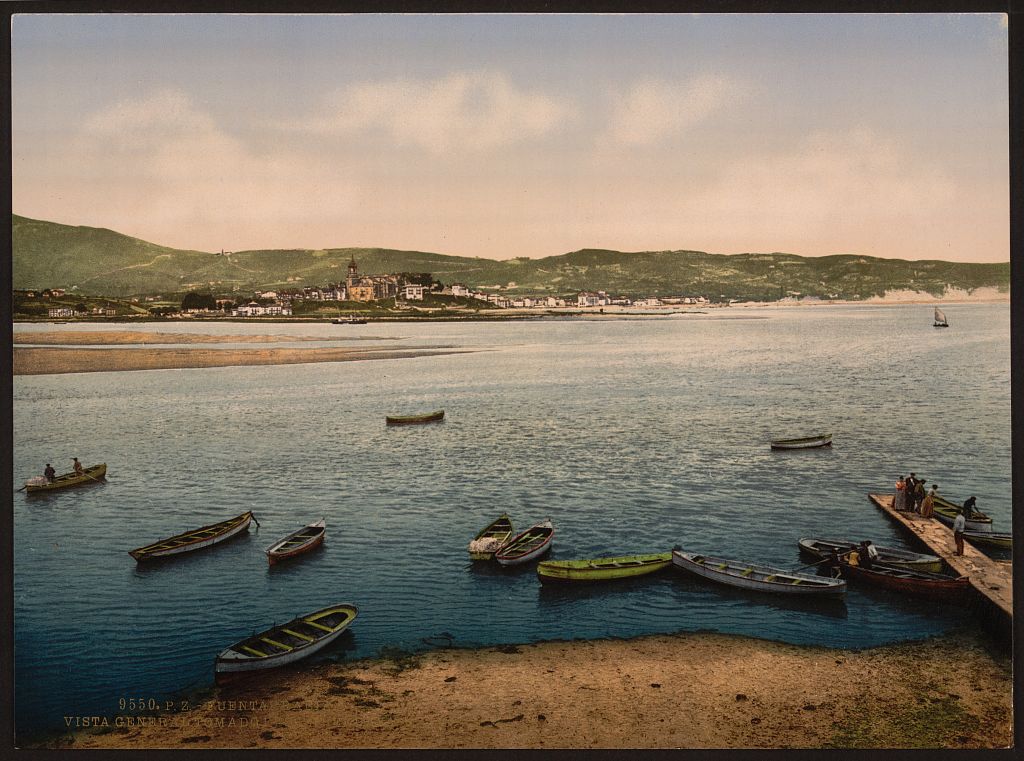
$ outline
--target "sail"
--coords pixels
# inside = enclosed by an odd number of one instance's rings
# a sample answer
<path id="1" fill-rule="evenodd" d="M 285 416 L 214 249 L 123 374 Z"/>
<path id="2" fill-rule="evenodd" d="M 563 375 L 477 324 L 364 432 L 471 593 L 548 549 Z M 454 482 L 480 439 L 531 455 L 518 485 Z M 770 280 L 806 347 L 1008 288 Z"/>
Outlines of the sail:
<path id="1" fill-rule="evenodd" d="M 947 324 L 947 320 L 945 315 L 939 308 L 935 307 L 934 310 L 934 319 L 936 323 Z"/>

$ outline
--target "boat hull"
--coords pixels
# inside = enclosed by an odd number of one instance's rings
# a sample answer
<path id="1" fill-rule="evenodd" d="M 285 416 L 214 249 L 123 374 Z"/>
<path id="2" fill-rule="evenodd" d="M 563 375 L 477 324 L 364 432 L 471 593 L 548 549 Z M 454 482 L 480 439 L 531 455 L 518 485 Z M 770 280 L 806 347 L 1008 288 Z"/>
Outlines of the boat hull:
<path id="1" fill-rule="evenodd" d="M 27 494 L 34 494 L 100 482 L 105 478 L 107 466 L 104 462 L 84 469 L 83 473 L 80 477 L 73 473 L 69 473 L 58 476 L 52 482 L 37 484 L 25 484 L 25 490 Z"/>
<path id="2" fill-rule="evenodd" d="M 1012 549 L 1012 543 L 1013 537 L 1012 533 L 994 532 L 964 531 L 964 538 L 973 544 L 981 546 L 1007 550 Z"/>
<path id="3" fill-rule="evenodd" d="M 280 626 L 275 626 L 254 636 L 241 640 L 223 651 L 216 657 L 214 667 L 216 683 L 221 684 L 240 678 L 294 663 L 309 657 L 329 646 L 345 631 L 358 615 L 357 607 L 350 605 L 335 605 L 297 618 Z M 326 615 L 343 614 L 340 622 L 328 631 L 318 631 L 324 627 L 313 629 L 310 621 L 323 620 Z M 282 652 L 267 654 L 261 657 L 253 657 L 244 653 L 248 643 L 267 649 L 278 649 Z M 299 644 L 282 647 L 273 645 L 286 637 Z M 318 632 L 318 638 L 307 642 L 310 632 Z"/>
<path id="4" fill-rule="evenodd" d="M 494 558 L 501 566 L 514 566 L 524 564 L 542 556 L 550 550 L 553 542 L 554 530 L 553 526 L 549 520 L 529 528 L 508 542 L 503 548 L 496 552 Z"/>
<path id="5" fill-rule="evenodd" d="M 879 553 L 878 561 L 887 565 L 901 567 L 912 570 L 937 573 L 943 569 L 943 561 L 937 556 L 915 553 L 911 551 L 875 546 Z M 810 556 L 820 559 L 828 559 L 830 549 L 835 548 L 838 553 L 846 552 L 856 547 L 860 543 L 847 540 L 821 539 L 800 539 L 798 545 L 801 551 Z"/>
<path id="6" fill-rule="evenodd" d="M 873 568 L 869 570 L 859 566 L 851 566 L 846 563 L 841 563 L 841 575 L 846 578 L 861 580 L 882 588 L 928 598 L 947 600 L 957 600 L 969 590 L 969 582 L 966 576 L 955 578 L 906 571 L 902 569 Z"/>
<path id="7" fill-rule="evenodd" d="M 776 450 L 790 450 L 828 447 L 832 445 L 832 434 L 826 434 L 820 436 L 795 439 L 783 439 L 771 440 L 770 445 L 771 449 Z"/>
<path id="8" fill-rule="evenodd" d="M 423 415 L 415 416 L 386 416 L 386 426 L 392 426 L 415 425 L 442 421 L 444 417 L 444 410 L 440 410 Z"/>
<path id="9" fill-rule="evenodd" d="M 187 553 L 207 548 L 228 540 L 248 530 L 253 517 L 250 511 L 230 520 L 182 533 L 129 552 L 138 563 L 149 562 L 171 558 Z"/>
<path id="10" fill-rule="evenodd" d="M 758 564 L 753 564 L 673 550 L 672 561 L 676 567 L 712 581 L 746 590 L 803 597 L 836 597 L 845 594 L 846 588 L 845 581 L 830 578 L 797 573 Z"/>
<path id="11" fill-rule="evenodd" d="M 935 495 L 933 516 L 938 520 L 948 526 L 952 527 L 956 517 L 962 508 L 946 499 Z M 992 531 L 992 519 L 983 513 L 975 511 L 970 519 L 965 520 L 965 530 L 988 533 Z"/>
<path id="12" fill-rule="evenodd" d="M 639 577 L 660 571 L 672 565 L 672 556 L 670 552 L 656 554 L 638 555 L 588 560 L 550 561 L 541 562 L 537 567 L 537 573 L 541 583 L 577 583 L 598 582 Z"/>
<path id="13" fill-rule="evenodd" d="M 322 545 L 325 537 L 325 520 L 320 520 L 301 529 L 283 538 L 266 549 L 269 565 L 274 565 L 280 562 L 306 553 Z M 304 534 L 309 536 L 303 541 L 296 541 L 297 538 Z"/>
<path id="14" fill-rule="evenodd" d="M 508 515 L 503 513 L 501 516 L 480 532 L 471 541 L 468 546 L 469 558 L 474 561 L 486 561 L 493 560 L 495 553 L 511 540 L 514 535 L 514 530 L 511 520 Z"/>

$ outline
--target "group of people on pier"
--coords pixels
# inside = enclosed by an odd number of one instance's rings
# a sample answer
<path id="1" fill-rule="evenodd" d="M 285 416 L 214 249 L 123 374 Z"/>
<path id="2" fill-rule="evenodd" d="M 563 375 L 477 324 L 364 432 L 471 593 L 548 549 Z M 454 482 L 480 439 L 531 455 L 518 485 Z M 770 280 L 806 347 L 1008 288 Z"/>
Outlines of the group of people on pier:
<path id="1" fill-rule="evenodd" d="M 925 489 L 926 479 L 917 479 L 916 474 L 912 472 L 908 477 L 900 476 L 895 485 L 895 496 L 894 509 L 901 511 L 909 511 L 917 513 L 925 517 L 931 517 L 934 510 L 934 499 L 938 492 L 938 486 L 933 483 L 930 490 Z"/>

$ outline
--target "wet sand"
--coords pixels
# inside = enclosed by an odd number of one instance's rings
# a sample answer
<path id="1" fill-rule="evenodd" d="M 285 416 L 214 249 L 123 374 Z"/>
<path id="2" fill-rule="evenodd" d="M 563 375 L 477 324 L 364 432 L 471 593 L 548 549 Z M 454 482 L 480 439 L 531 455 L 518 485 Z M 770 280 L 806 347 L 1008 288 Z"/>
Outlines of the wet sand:
<path id="1" fill-rule="evenodd" d="M 13 353 L 13 375 L 26 375 L 192 368 L 289 364 L 394 359 L 464 353 L 473 350 L 450 347 L 419 347 L 415 349 L 401 350 L 388 347 L 295 349 L 291 348 L 217 349 L 168 348 L 154 349 L 119 349 L 33 348 L 15 347 Z"/>
<path id="2" fill-rule="evenodd" d="M 428 653 L 283 671 L 220 689 L 188 712 L 155 715 L 148 726 L 119 727 L 109 716 L 110 729 L 88 730 L 46 743 L 45 747 L 102 748 L 726 748 L 920 747 L 999 748 L 1012 745 L 1012 681 L 1009 657 L 964 633 L 860 651 L 795 646 L 711 632 L 619 640 L 555 642 L 474 650 L 440 649 Z"/>
<path id="3" fill-rule="evenodd" d="M 192 333 L 169 333 L 150 331 L 124 330 L 110 330 L 108 331 L 55 331 L 35 332 L 27 331 L 15 332 L 13 336 L 13 344 L 56 345 L 136 345 L 159 344 L 238 343 L 324 342 L 338 341 L 341 337 L 345 340 L 397 340 L 388 338 L 359 336 L 329 337 L 278 335 L 215 335 Z"/>

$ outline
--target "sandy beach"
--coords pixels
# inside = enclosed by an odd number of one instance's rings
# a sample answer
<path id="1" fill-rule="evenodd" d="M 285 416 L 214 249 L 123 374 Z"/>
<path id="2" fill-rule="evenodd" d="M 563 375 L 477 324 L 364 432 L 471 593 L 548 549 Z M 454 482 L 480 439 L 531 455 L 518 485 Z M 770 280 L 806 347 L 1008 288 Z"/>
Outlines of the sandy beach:
<path id="1" fill-rule="evenodd" d="M 67 332 L 15 333 L 14 343 L 55 344 L 51 346 L 15 346 L 13 353 L 13 374 L 24 375 L 264 365 L 352 361 L 374 359 L 396 359 L 468 352 L 472 350 L 449 346 L 431 346 L 412 349 L 396 349 L 388 345 L 353 348 L 332 347 L 282 348 L 208 349 L 204 348 L 74 348 L 84 345 L 254 343 L 337 340 L 323 338 L 262 335 L 220 336 L 132 331 L 69 331 Z"/>
<path id="2" fill-rule="evenodd" d="M 218 689 L 189 710 L 146 717 L 106 716 L 108 725 L 46 742 L 45 747 L 110 748 L 815 748 L 831 747 L 894 748 L 1001 748 L 1012 744 L 1011 658 L 966 633 L 864 650 L 802 647 L 710 632 L 619 640 L 556 642 L 478 649 L 446 649 L 385 659 L 319 665 L 305 670 L 283 671 Z"/>

